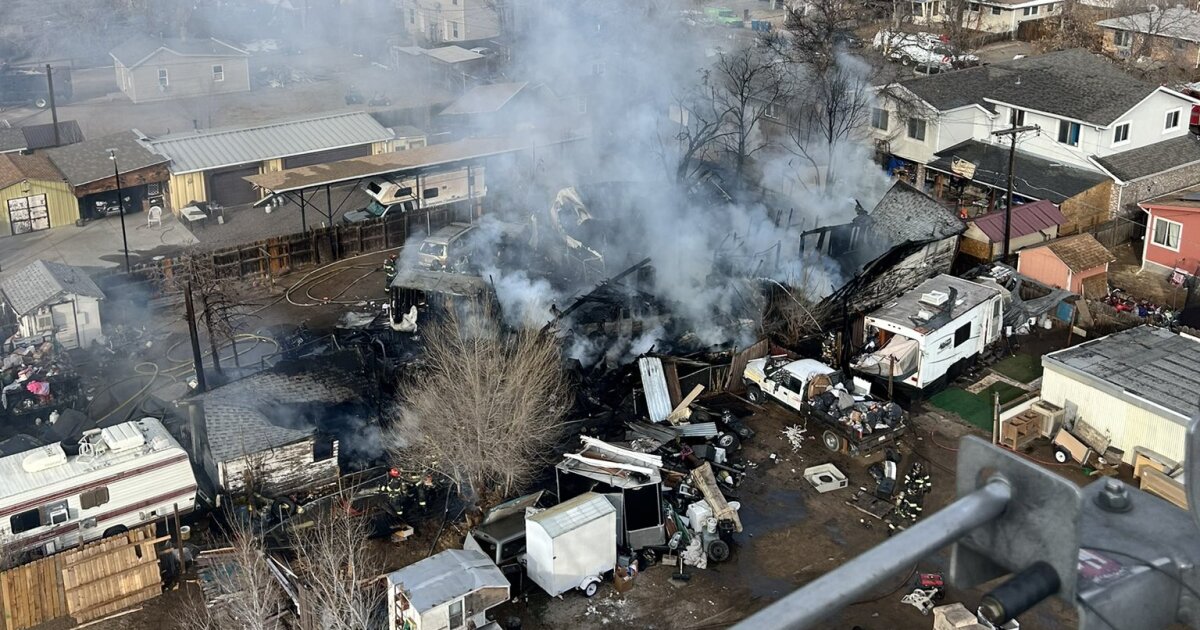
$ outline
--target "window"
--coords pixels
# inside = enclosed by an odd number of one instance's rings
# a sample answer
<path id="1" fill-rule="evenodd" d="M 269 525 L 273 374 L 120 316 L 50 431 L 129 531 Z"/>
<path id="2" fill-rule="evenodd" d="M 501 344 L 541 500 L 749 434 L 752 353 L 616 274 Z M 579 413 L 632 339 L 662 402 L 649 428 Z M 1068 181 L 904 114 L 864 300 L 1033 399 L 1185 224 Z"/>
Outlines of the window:
<path id="1" fill-rule="evenodd" d="M 463 626 L 464 616 L 463 602 L 461 599 L 450 604 L 449 609 L 449 626 L 452 630 Z"/>
<path id="2" fill-rule="evenodd" d="M 1154 244 L 1171 250 L 1178 251 L 1180 242 L 1182 228 L 1182 224 L 1177 222 L 1162 218 L 1155 218 L 1152 240 Z"/>
<path id="3" fill-rule="evenodd" d="M 1129 48 L 1132 43 L 1132 33 L 1129 31 L 1115 31 L 1113 35 L 1114 46 L 1120 48 Z"/>
<path id="4" fill-rule="evenodd" d="M 86 510 L 108 503 L 110 499 L 109 490 L 107 487 L 99 487 L 84 491 L 80 496 L 80 508 Z"/>
<path id="5" fill-rule="evenodd" d="M 1184 50 L 1186 47 L 1188 42 L 1177 38 L 1174 42 L 1174 48 L 1177 50 Z"/>
<path id="6" fill-rule="evenodd" d="M 169 77 L 168 70 L 164 68 L 160 68 L 158 71 L 158 82 L 161 88 L 165 88 L 169 86 Z"/>
<path id="7" fill-rule="evenodd" d="M 605 71 L 605 64 L 602 62 L 595 62 L 592 66 L 592 74 L 595 76 L 600 76 L 604 75 Z"/>
<path id="8" fill-rule="evenodd" d="M 968 10 L 972 12 L 979 12 L 982 6 L 977 2 L 970 2 L 968 6 Z"/>
<path id="9" fill-rule="evenodd" d="M 992 7 L 991 8 L 991 14 L 994 15 L 1000 15 L 1002 14 L 1002 10 L 1000 7 L 994 6 Z"/>
<path id="10" fill-rule="evenodd" d="M 1059 122 L 1058 138 L 1058 142 L 1072 146 L 1078 146 L 1080 134 L 1080 124 L 1064 120 Z"/>
<path id="11" fill-rule="evenodd" d="M 212 65 L 212 76 L 214 82 L 224 82 L 224 74 L 223 65 Z"/>
<path id="12" fill-rule="evenodd" d="M 909 118 L 908 125 L 907 134 L 909 138 L 923 142 L 925 140 L 926 130 L 926 121 L 916 118 Z"/>
<path id="13" fill-rule="evenodd" d="M 457 38 L 459 37 L 459 24 L 455 21 L 451 22 L 452 33 L 452 37 Z"/>
<path id="14" fill-rule="evenodd" d="M 404 187 L 398 188 L 394 194 L 394 198 L 411 197 L 413 194 L 413 188 L 410 186 L 406 186 Z"/>
<path id="15" fill-rule="evenodd" d="M 1166 112 L 1164 128 L 1164 132 L 1172 131 L 1180 126 L 1181 109 L 1176 109 Z"/>
<path id="16" fill-rule="evenodd" d="M 1113 141 L 1112 143 L 1114 146 L 1127 143 L 1129 140 L 1130 123 L 1129 122 L 1118 125 L 1114 128 Z"/>
<path id="17" fill-rule="evenodd" d="M 409 9 L 409 20 L 410 24 L 415 24 L 415 10 L 413 9 Z"/>
<path id="18" fill-rule="evenodd" d="M 13 515 L 10 519 L 11 530 L 13 534 L 20 534 L 42 526 L 41 517 L 41 512 L 39 508 L 30 510 Z"/>
<path id="19" fill-rule="evenodd" d="M 1040 6 L 1033 6 L 1031 7 L 1025 7 L 1023 10 L 1023 15 L 1028 16 L 1037 15 L 1039 12 Z"/>
<path id="20" fill-rule="evenodd" d="M 954 347 L 958 347 L 970 339 L 971 335 L 971 323 L 968 322 L 956 330 L 954 336 Z"/>
<path id="21" fill-rule="evenodd" d="M 888 110 L 881 108 L 872 108 L 871 121 L 871 126 L 876 129 L 884 131 L 887 131 L 889 127 L 889 114 Z"/>
<path id="22" fill-rule="evenodd" d="M 1025 117 L 1025 111 L 1015 108 L 1010 110 L 1009 122 L 1011 127 L 1018 127 L 1024 125 Z"/>
<path id="23" fill-rule="evenodd" d="M 587 102 L 586 98 L 581 96 L 575 99 L 576 109 L 577 114 L 587 114 Z"/>
<path id="24" fill-rule="evenodd" d="M 439 192 L 439 188 L 433 187 L 435 188 L 428 188 L 424 190 L 422 195 L 424 199 L 429 199 L 438 197 Z"/>

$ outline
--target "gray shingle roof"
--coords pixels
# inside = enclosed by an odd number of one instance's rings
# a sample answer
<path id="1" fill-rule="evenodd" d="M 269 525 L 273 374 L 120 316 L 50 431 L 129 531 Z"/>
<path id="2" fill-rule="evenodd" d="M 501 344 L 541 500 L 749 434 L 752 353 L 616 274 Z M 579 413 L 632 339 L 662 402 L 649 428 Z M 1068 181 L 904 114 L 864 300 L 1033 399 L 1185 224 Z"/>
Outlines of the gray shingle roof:
<path id="1" fill-rule="evenodd" d="M 443 115 L 464 115 L 496 112 L 502 108 L 528 85 L 527 81 L 526 82 L 500 83 L 478 86 L 469 90 L 447 108 L 440 113 Z"/>
<path id="2" fill-rule="evenodd" d="M 24 134 L 20 128 L 0 128 L 0 152 L 17 151 L 23 150 L 27 148 L 27 143 Z"/>
<path id="3" fill-rule="evenodd" d="M 1042 246 L 1049 248 L 1071 271 L 1078 273 L 1099 267 L 1115 261 L 1115 257 L 1089 232 L 1056 239 L 1048 242 Z"/>
<path id="4" fill-rule="evenodd" d="M 105 295 L 86 273 L 78 268 L 50 261 L 37 260 L 0 281 L 0 290 L 8 303 L 18 315 L 23 316 L 32 312 L 41 306 L 58 301 L 70 295 L 82 296 L 104 299 Z"/>
<path id="5" fill-rule="evenodd" d="M 112 177 L 114 168 L 108 153 L 109 148 L 117 148 L 116 159 L 121 174 L 127 173 L 167 162 L 167 158 L 152 152 L 144 147 L 138 140 L 137 134 L 132 131 L 127 131 L 70 145 L 47 149 L 46 154 L 74 187 Z"/>
<path id="6" fill-rule="evenodd" d="M 1183 6 L 1176 6 L 1160 10 L 1099 21 L 1095 25 L 1105 28 L 1142 33 L 1151 33 L 1156 36 L 1196 42 L 1200 42 L 1200 14 Z"/>
<path id="7" fill-rule="evenodd" d="M 54 133 L 54 123 L 41 124 L 23 127 L 21 129 L 29 150 L 36 150 L 55 146 Z M 78 143 L 86 140 L 77 121 L 69 120 L 58 123 L 59 137 L 59 146 Z"/>
<path id="8" fill-rule="evenodd" d="M 387 575 L 388 583 L 400 587 L 413 607 L 421 613 L 484 588 L 507 588 L 509 583 L 500 569 L 481 552 L 472 550 L 448 549 Z"/>
<path id="9" fill-rule="evenodd" d="M 1135 397 L 1165 408 L 1179 416 L 1172 419 L 1181 425 L 1197 411 L 1197 394 L 1200 390 L 1200 342 L 1157 327 L 1140 326 L 1043 356 L 1043 365 L 1060 367 L 1083 376 L 1095 386 L 1113 395 Z"/>
<path id="10" fill-rule="evenodd" d="M 359 394 L 328 370 L 322 370 L 320 374 L 313 372 L 290 374 L 274 372 L 261 372 L 217 388 L 199 397 L 203 401 L 210 451 L 216 461 L 227 461 L 248 454 L 286 445 L 305 439 L 314 434 L 316 428 L 296 420 L 286 413 L 276 413 L 282 405 L 308 404 L 312 403 L 333 404 L 343 403 L 357 398 Z"/>
<path id="11" fill-rule="evenodd" d="M 1185 165 L 1200 162 L 1200 140 L 1190 134 L 1101 158 L 1092 158 L 1114 176 L 1125 182 L 1137 180 Z"/>
<path id="12" fill-rule="evenodd" d="M 300 155 L 391 140 L 394 134 L 365 112 L 345 112 L 299 120 L 278 122 L 260 126 L 174 134 L 150 139 L 149 143 L 154 150 L 170 158 L 172 173 L 187 173 Z"/>
<path id="13" fill-rule="evenodd" d="M 1101 173 L 1068 166 L 1038 157 L 1017 149 L 1015 161 L 1015 193 L 1026 198 L 1039 200 L 1046 199 L 1058 204 L 1109 179 Z M 973 140 L 969 140 L 939 152 L 928 166 L 941 172 L 952 173 L 951 166 L 954 157 L 976 164 L 976 169 L 973 181 L 1004 190 L 1007 186 L 1008 150 L 1003 147 Z"/>
<path id="14" fill-rule="evenodd" d="M 161 48 L 182 56 L 213 57 L 248 56 L 247 52 L 219 40 L 213 39 L 158 39 L 147 37 L 135 37 L 126 41 L 111 51 L 110 55 L 124 66 L 131 68 L 139 65 Z"/>
<path id="15" fill-rule="evenodd" d="M 1022 108 L 1040 111 L 1103 126 L 1111 123 L 1159 87 L 1139 80 L 1123 72 L 1107 59 L 1080 49 L 1072 49 L 904 81 L 899 84 L 941 111 L 957 108 L 975 103 L 986 106 L 991 101 L 1010 104 Z"/>
<path id="16" fill-rule="evenodd" d="M 941 239 L 961 234 L 965 230 L 965 226 L 952 210 L 918 189 L 902 181 L 897 181 L 869 213 L 872 229 L 877 236 L 893 243 L 899 243 L 911 241 L 922 242 Z"/>

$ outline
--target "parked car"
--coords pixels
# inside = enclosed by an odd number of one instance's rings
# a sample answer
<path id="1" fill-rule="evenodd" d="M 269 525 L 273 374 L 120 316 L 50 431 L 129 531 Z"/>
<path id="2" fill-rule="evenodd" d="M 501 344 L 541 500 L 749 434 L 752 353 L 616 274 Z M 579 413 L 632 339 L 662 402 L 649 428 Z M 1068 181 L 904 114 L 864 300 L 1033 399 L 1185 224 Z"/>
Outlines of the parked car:
<path id="1" fill-rule="evenodd" d="M 460 247 L 466 236 L 476 227 L 472 224 L 460 223 L 451 223 L 425 238 L 420 247 L 419 252 L 418 265 L 424 269 L 435 270 L 443 270 L 451 266 L 451 261 L 461 256 Z"/>
<path id="2" fill-rule="evenodd" d="M 725 7 L 712 7 L 704 9 L 705 17 L 709 20 L 719 25 L 724 26 L 738 27 L 742 26 L 743 21 L 732 9 Z"/>

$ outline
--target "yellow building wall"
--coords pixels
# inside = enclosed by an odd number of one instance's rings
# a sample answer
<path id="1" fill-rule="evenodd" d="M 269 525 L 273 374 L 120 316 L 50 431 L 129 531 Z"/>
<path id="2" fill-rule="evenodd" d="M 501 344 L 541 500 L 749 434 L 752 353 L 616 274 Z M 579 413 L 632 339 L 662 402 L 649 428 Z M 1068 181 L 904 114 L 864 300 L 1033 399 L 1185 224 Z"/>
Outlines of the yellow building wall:
<path id="1" fill-rule="evenodd" d="M 1110 438 L 1112 445 L 1123 450 L 1125 463 L 1133 463 L 1134 446 L 1142 446 L 1158 452 L 1177 461 L 1184 461 L 1185 428 L 1166 417 L 1167 412 L 1155 413 L 1129 403 L 1057 371 L 1047 364 L 1043 377 L 1041 396 L 1044 400 L 1065 408 L 1068 401 L 1078 410 L 1076 416 Z"/>
<path id="2" fill-rule="evenodd" d="M 394 152 L 394 146 L 393 141 L 390 140 L 384 141 L 372 143 L 372 154 L 375 155 Z"/>
<path id="3" fill-rule="evenodd" d="M 265 173 L 285 170 L 283 169 L 283 158 L 268 160 L 261 163 L 260 168 L 260 173 Z"/>
<path id="4" fill-rule="evenodd" d="M 7 202 L 11 199 L 46 194 L 51 228 L 72 225 L 79 219 L 79 210 L 78 201 L 67 183 L 41 180 L 25 180 L 0 190 L 0 237 L 11 235 Z"/>
<path id="5" fill-rule="evenodd" d="M 196 201 L 208 201 L 204 173 L 200 172 L 182 174 L 171 174 L 169 185 L 169 189 L 173 212 L 178 216 L 181 209 Z"/>

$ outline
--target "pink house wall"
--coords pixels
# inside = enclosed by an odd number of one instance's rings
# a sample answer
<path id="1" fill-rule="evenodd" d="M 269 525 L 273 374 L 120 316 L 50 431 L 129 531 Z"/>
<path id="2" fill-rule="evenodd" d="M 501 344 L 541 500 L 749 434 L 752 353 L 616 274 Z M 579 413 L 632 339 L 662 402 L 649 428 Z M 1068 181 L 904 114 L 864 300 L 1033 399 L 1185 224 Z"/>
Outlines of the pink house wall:
<path id="1" fill-rule="evenodd" d="M 1148 213 L 1148 218 L 1144 244 L 1144 268 L 1150 263 L 1169 269 L 1180 268 L 1193 275 L 1200 264 L 1200 208 L 1182 208 L 1166 206 L 1153 206 L 1144 204 Z M 1162 218 L 1182 224 L 1179 242 L 1179 251 L 1154 244 L 1154 228 L 1157 218 Z"/>
<path id="2" fill-rule="evenodd" d="M 1061 260 L 1057 258 L 1049 248 L 1045 247 L 1020 250 L 1018 261 L 1018 272 L 1026 276 L 1050 286 L 1074 291 L 1077 289 L 1067 286 L 1070 282 L 1068 268 Z"/>

